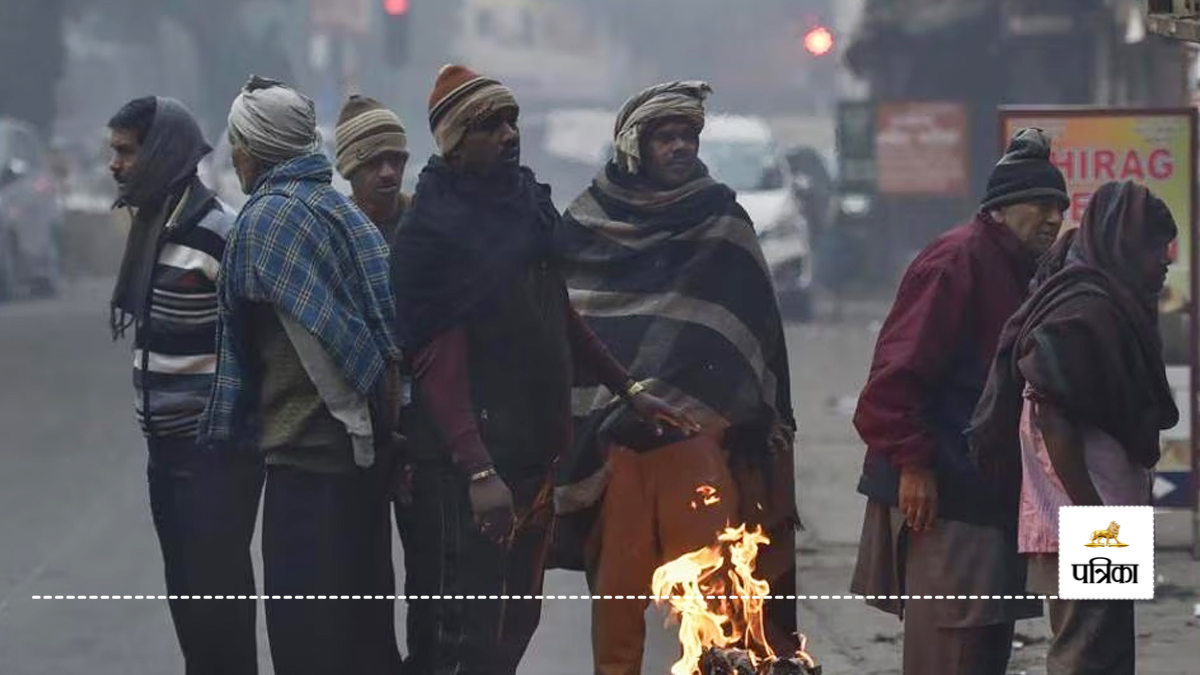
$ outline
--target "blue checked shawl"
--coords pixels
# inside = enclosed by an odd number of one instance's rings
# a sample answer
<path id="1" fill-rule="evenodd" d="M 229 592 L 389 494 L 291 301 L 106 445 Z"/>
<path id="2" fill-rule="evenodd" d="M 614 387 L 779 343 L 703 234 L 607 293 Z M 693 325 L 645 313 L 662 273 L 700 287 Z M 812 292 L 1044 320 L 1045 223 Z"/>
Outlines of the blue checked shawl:
<path id="1" fill-rule="evenodd" d="M 217 441 L 245 431 L 245 412 L 251 400 L 244 350 L 246 344 L 245 307 L 248 302 L 269 302 L 311 332 L 326 349 L 359 394 L 370 395 L 385 368 L 385 360 L 400 358 L 391 330 L 395 323 L 395 302 L 389 285 L 388 246 L 374 225 L 357 207 L 330 186 L 332 168 L 326 156 L 314 154 L 292 159 L 271 169 L 259 182 L 233 226 L 218 279 L 218 361 L 214 387 L 201 432 L 204 438 Z"/>

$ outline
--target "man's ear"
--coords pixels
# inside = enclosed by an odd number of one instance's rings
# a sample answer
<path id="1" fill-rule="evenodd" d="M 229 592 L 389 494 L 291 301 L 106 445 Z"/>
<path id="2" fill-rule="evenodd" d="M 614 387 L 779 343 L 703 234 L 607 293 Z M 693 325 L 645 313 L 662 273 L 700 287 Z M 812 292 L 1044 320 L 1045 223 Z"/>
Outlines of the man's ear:
<path id="1" fill-rule="evenodd" d="M 993 209 L 988 212 L 989 217 L 995 222 L 999 224 L 1005 224 L 1007 211 L 1004 209 Z"/>

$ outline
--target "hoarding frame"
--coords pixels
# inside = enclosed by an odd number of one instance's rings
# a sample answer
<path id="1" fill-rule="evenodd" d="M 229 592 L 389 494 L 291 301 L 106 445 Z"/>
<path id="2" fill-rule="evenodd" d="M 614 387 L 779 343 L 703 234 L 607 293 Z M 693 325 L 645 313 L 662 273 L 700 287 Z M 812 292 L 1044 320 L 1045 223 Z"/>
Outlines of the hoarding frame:
<path id="1" fill-rule="evenodd" d="M 1190 354 L 1189 375 L 1189 400 L 1190 416 L 1189 435 L 1193 525 L 1192 532 L 1192 556 L 1200 560 L 1200 449 L 1197 444 L 1200 439 L 1200 313 L 1200 233 L 1197 228 L 1200 223 L 1200 176 L 1197 175 L 1200 151 L 1200 110 L 1194 107 L 1130 107 L 1035 105 L 999 106 L 997 118 L 997 128 L 1000 152 L 1004 151 L 1009 141 L 1007 130 L 1009 119 L 1036 117 L 1049 119 L 1060 118 L 1068 119 L 1126 117 L 1183 117 L 1189 120 L 1190 131 L 1189 154 L 1188 158 L 1191 198 L 1188 228 L 1189 284 L 1189 350 Z"/>
<path id="2" fill-rule="evenodd" d="M 901 200 L 918 199 L 968 200 L 971 196 L 971 143 L 972 123 L 970 107 L 960 101 L 934 98 L 930 99 L 909 99 L 873 102 L 875 174 L 876 178 L 876 193 L 884 197 Z M 957 168 L 963 185 L 956 189 L 930 190 L 924 189 L 895 191 L 885 188 L 885 183 L 890 181 L 891 174 L 884 171 L 883 153 L 880 149 L 880 139 L 885 128 L 884 120 L 888 112 L 906 112 L 910 113 L 916 109 L 928 114 L 932 111 L 961 118 L 961 135 Z"/>

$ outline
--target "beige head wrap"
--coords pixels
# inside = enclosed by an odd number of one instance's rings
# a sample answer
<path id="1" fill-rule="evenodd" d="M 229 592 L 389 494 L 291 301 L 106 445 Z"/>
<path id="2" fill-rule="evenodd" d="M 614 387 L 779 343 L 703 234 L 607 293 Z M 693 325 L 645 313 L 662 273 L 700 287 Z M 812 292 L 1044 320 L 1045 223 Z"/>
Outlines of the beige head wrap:
<path id="1" fill-rule="evenodd" d="M 228 119 L 231 141 L 243 147 L 254 157 L 268 164 L 277 164 L 300 156 L 320 151 L 320 135 L 317 129 L 315 107 L 310 99 L 294 89 L 278 81 L 252 76 L 232 105 Z"/>
<path id="2" fill-rule="evenodd" d="M 640 172 L 640 145 L 641 135 L 648 122 L 669 117 L 682 117 L 694 123 L 698 130 L 703 129 L 705 118 L 704 100 L 712 93 L 711 87 L 704 81 L 678 81 L 652 86 L 635 95 L 625 102 L 618 114 L 614 131 L 614 147 L 618 165 L 632 175 Z"/>

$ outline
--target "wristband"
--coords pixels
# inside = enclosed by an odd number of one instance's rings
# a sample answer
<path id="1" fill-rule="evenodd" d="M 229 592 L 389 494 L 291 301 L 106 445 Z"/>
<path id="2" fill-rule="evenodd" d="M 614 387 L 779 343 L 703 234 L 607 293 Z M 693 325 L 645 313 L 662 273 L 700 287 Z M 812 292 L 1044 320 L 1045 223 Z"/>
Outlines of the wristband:
<path id="1" fill-rule="evenodd" d="M 497 475 L 497 472 L 494 467 L 488 467 L 484 469 L 471 474 L 470 473 L 469 480 L 472 483 L 478 482 Z"/>
<path id="2" fill-rule="evenodd" d="M 632 398 L 646 389 L 645 385 L 641 382 L 635 382 L 631 381 L 622 393 L 622 397 L 626 399 L 632 399 Z"/>

